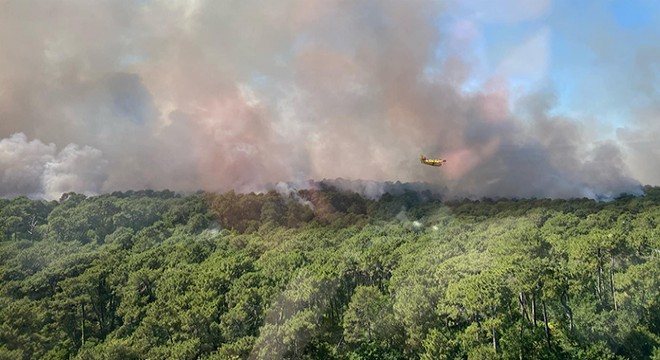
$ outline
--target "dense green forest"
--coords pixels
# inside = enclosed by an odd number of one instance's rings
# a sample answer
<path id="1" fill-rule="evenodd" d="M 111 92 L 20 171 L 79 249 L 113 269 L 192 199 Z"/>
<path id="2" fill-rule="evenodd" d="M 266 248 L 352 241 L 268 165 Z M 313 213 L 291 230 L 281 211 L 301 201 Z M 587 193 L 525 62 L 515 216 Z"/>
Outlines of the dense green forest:
<path id="1" fill-rule="evenodd" d="M 0 199 L 0 359 L 458 359 L 660 359 L 660 188 L 646 187 L 644 196 L 622 196 L 606 203 L 587 199 L 472 200 L 442 201 L 427 192 L 387 193 L 377 201 L 327 187 L 317 190 L 300 190 L 288 196 L 277 194 L 200 193 L 183 195 L 167 191 L 132 191 L 89 197 L 71 192 L 52 202 L 24 198 Z"/>

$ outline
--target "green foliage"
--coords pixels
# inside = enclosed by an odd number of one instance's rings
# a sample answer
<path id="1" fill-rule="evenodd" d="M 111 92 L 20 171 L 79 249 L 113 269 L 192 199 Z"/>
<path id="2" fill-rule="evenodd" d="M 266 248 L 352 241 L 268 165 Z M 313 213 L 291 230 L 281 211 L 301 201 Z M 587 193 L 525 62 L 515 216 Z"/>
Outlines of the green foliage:
<path id="1" fill-rule="evenodd" d="M 138 359 L 142 358 L 211 359 L 285 358 L 300 359 L 511 359 L 515 358 L 564 359 L 637 359 L 660 358 L 660 189 L 647 186 L 645 197 L 622 196 L 608 203 L 584 199 L 562 200 L 468 200 L 440 203 L 421 193 L 386 194 L 376 201 L 326 186 L 316 190 L 301 190 L 286 196 L 273 192 L 262 194 L 176 194 L 170 191 L 127 191 L 91 197 L 69 192 L 53 203 L 24 198 L 0 199 L 0 359 Z"/>
<path id="2" fill-rule="evenodd" d="M 344 338 L 348 343 L 381 342 L 386 343 L 396 336 L 396 327 L 392 307 L 387 297 L 380 293 L 378 289 L 372 286 L 359 286 L 355 291 L 343 318 Z"/>

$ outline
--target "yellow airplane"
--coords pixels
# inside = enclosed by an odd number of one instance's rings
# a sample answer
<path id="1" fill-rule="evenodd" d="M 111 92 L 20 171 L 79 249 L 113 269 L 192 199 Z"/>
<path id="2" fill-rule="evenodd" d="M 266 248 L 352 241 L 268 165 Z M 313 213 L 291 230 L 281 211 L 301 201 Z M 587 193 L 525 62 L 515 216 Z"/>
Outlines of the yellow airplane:
<path id="1" fill-rule="evenodd" d="M 438 167 L 442 166 L 445 162 L 446 164 L 446 160 L 442 159 L 427 159 L 424 155 L 420 155 L 420 162 L 423 164 Z"/>

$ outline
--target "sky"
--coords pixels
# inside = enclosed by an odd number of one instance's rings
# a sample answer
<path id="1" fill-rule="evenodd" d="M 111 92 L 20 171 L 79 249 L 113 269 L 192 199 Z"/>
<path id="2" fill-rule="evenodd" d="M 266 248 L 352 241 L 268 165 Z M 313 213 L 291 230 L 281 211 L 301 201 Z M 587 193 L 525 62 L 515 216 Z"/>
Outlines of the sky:
<path id="1" fill-rule="evenodd" d="M 381 182 L 426 182 L 456 196 L 522 197 L 611 197 L 623 192 L 638 193 L 642 184 L 660 185 L 660 59 L 660 3 L 652 0 L 499 0 L 323 0 L 244 1 L 178 0 L 66 0 L 55 2 L 31 0 L 0 0 L 0 197 L 26 196 L 57 200 L 65 191 L 93 194 L 132 189 L 169 189 L 177 191 L 262 191 L 287 184 L 303 188 L 309 180 L 336 179 Z M 418 160 L 420 154 L 448 160 L 442 169 L 422 166 Z"/>

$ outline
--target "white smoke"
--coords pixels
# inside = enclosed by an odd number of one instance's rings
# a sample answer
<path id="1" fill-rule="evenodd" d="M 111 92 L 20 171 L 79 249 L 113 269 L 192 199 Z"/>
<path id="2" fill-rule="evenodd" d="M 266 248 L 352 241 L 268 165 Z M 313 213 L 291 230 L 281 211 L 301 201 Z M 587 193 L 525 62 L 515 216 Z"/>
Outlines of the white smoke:
<path id="1" fill-rule="evenodd" d="M 543 24 L 494 63 L 492 75 L 476 53 L 486 39 L 480 24 L 506 24 L 540 20 L 552 12 L 552 0 L 507 0 L 505 6 L 484 0 L 456 1 L 269 1 L 104 1 L 64 0 L 54 7 L 46 2 L 7 0 L 0 2 L 0 138 L 5 148 L 16 147 L 3 153 L 0 197 L 22 194 L 52 198 L 62 191 L 94 192 L 147 188 L 192 191 L 259 190 L 266 184 L 340 178 L 363 182 L 337 181 L 338 187 L 376 198 L 389 191 L 383 183 L 427 183 L 458 196 L 567 197 L 632 191 L 639 185 L 630 179 L 630 167 L 648 183 L 660 182 L 654 142 L 633 143 L 641 135 L 652 141 L 660 130 L 649 121 L 642 121 L 637 129 L 622 129 L 617 139 L 627 145 L 622 149 L 613 143 L 599 150 L 594 128 L 584 131 L 581 118 L 556 115 L 552 91 L 531 95 L 528 87 L 511 94 L 507 78 L 524 77 L 543 82 L 548 76 L 555 27 Z M 639 67 L 629 75 L 653 104 L 657 104 L 656 75 L 657 51 L 639 54 Z M 421 166 L 417 160 L 420 153 L 449 160 L 441 169 Z M 658 109 L 649 105 L 648 118 L 654 120 Z"/>
<path id="2" fill-rule="evenodd" d="M 99 150 L 88 146 L 79 146 L 71 143 L 58 152 L 54 144 L 45 144 L 38 140 L 28 140 L 25 134 L 17 133 L 0 141 L 0 197 L 12 197 L 20 195 L 26 195 L 34 198 L 57 199 L 65 192 L 75 191 L 93 195 L 100 191 L 107 176 L 106 171 L 107 164 Z"/>

